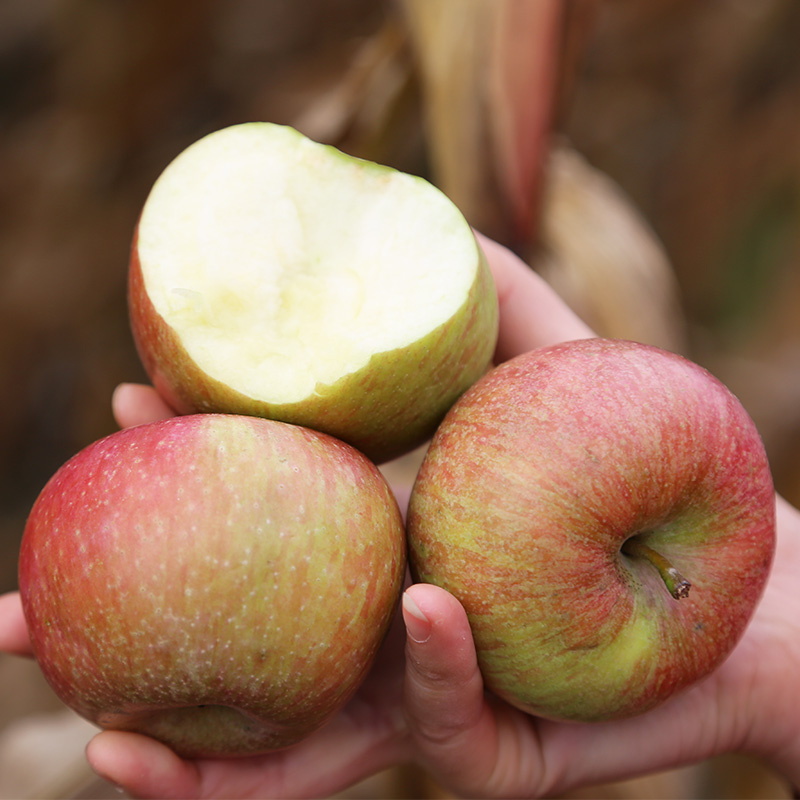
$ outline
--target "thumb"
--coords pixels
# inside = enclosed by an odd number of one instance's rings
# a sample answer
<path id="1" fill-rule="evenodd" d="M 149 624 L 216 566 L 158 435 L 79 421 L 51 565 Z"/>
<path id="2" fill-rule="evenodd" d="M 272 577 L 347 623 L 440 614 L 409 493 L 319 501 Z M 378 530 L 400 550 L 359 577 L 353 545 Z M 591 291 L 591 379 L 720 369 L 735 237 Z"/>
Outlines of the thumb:
<path id="1" fill-rule="evenodd" d="M 485 698 L 473 640 L 465 611 L 456 598 L 441 588 L 425 584 L 417 584 L 408 588 L 403 596 L 402 611 L 407 633 L 405 689 L 405 710 L 411 738 L 420 760 L 449 788 L 462 787 L 470 792 L 487 786 L 497 761 L 497 731 L 493 713 Z"/>

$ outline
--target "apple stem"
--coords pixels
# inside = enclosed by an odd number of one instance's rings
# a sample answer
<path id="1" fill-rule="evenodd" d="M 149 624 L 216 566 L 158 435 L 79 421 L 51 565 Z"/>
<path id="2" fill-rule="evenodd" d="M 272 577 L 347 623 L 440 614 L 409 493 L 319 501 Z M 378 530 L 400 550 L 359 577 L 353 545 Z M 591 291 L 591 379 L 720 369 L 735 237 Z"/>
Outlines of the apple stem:
<path id="1" fill-rule="evenodd" d="M 691 584 L 665 557 L 644 543 L 637 537 L 632 537 L 625 541 L 622 547 L 622 552 L 631 557 L 644 559 L 657 569 L 671 596 L 677 600 L 688 597 Z"/>

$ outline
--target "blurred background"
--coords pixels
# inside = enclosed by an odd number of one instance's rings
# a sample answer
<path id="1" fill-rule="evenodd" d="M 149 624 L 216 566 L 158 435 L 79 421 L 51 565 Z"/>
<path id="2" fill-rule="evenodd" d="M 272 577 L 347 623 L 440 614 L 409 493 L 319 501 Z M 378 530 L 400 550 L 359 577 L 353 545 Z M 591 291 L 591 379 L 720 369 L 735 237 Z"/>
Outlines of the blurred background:
<path id="1" fill-rule="evenodd" d="M 474 226 L 519 251 L 601 334 L 643 340 L 684 353 L 709 368 L 738 394 L 763 433 L 779 492 L 800 503 L 800 146 L 800 4 L 792 0 L 353 0 L 5 0 L 0 5 L 0 577 L 0 591 L 16 588 L 16 556 L 27 511 L 48 477 L 78 449 L 115 429 L 109 399 L 118 382 L 145 380 L 129 334 L 125 292 L 128 250 L 137 216 L 153 181 L 178 151 L 210 131 L 248 119 L 293 124 L 310 137 L 429 178 L 453 198 Z M 90 728 L 61 710 L 31 663 L 0 655 L 0 797 L 103 797 L 113 790 L 92 779 L 81 756 Z M 759 763 L 737 756 L 627 783 L 571 793 L 569 797 L 787 797 L 785 786 Z M 348 797 L 448 797 L 426 775 L 396 769 L 342 795 Z"/>

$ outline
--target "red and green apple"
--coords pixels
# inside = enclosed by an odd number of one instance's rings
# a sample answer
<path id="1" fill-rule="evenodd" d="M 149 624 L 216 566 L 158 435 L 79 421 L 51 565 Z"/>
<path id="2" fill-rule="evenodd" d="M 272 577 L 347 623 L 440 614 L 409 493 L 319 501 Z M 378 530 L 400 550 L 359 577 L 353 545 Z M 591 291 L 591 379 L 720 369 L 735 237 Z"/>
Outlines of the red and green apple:
<path id="1" fill-rule="evenodd" d="M 768 459 L 756 427 L 737 398 L 705 369 L 677 355 L 636 343 L 596 339 L 561 344 L 524 354 L 494 369 L 458 400 L 439 428 L 422 465 L 410 501 L 408 534 L 413 572 L 418 580 L 438 584 L 456 595 L 468 614 L 486 687 L 529 713 L 555 719 L 595 721 L 625 717 L 648 710 L 703 678 L 723 662 L 742 635 L 762 594 L 774 554 L 775 500 Z"/>
<path id="2" fill-rule="evenodd" d="M 348 701 L 367 673 L 396 608 L 405 569 L 405 540 L 401 514 L 381 473 L 361 453 L 327 435 L 278 422 L 243 416 L 206 414 L 180 417 L 116 432 L 76 454 L 49 481 L 34 504 L 22 540 L 18 582 L 35 655 L 49 683 L 66 704 L 101 727 L 139 732 L 161 740 L 183 756 L 236 756 L 285 748 L 312 733 Z"/>

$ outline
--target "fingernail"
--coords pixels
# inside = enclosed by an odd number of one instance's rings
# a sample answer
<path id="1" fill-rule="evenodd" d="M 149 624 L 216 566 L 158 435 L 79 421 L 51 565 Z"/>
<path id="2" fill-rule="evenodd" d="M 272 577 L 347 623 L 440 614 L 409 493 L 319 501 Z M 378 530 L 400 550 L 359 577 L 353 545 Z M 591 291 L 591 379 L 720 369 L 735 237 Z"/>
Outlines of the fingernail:
<path id="1" fill-rule="evenodd" d="M 419 644 L 426 642 L 430 638 L 432 630 L 432 626 L 430 622 L 410 595 L 406 591 L 403 595 L 402 602 L 403 616 L 409 638 Z"/>

